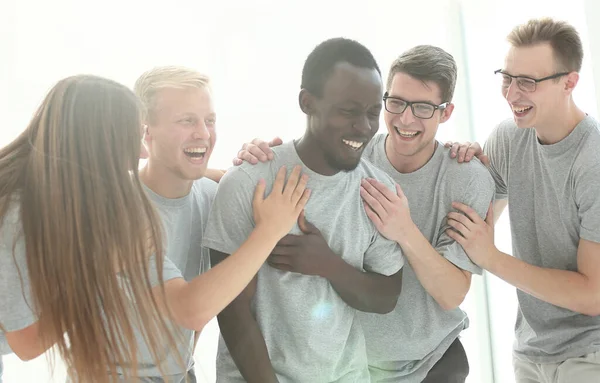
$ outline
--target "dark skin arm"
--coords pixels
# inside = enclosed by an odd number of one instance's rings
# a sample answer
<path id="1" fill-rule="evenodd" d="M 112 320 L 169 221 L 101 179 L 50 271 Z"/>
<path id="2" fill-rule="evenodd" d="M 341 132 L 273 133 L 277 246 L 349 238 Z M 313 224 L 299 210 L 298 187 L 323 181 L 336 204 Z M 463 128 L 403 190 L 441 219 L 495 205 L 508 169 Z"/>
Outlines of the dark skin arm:
<path id="1" fill-rule="evenodd" d="M 217 317 L 221 333 L 231 355 L 243 378 L 250 383 L 278 383 L 277 379 L 269 358 L 267 347 L 259 327 L 251 311 L 251 302 L 256 292 L 257 280 L 256 275 L 249 284 L 238 297 L 233 300 Z M 215 265 L 222 261 L 228 255 L 211 249 L 211 263 Z"/>
<path id="2" fill-rule="evenodd" d="M 402 269 L 392 276 L 386 276 L 372 272 L 364 272 L 353 267 L 333 252 L 317 228 L 306 220 L 302 213 L 298 221 L 300 228 L 305 235 L 288 235 L 281 239 L 271 254 L 268 260 L 269 265 L 281 270 L 319 276 L 327 279 L 338 294 L 348 305 L 360 311 L 385 314 L 391 312 L 395 307 L 402 287 Z"/>

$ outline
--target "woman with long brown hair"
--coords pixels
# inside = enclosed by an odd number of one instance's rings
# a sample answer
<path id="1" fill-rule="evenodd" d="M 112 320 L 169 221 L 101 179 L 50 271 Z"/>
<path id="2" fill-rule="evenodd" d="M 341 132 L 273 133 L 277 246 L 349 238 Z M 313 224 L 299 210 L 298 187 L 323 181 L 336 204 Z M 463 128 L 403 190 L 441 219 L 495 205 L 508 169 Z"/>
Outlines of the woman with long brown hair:
<path id="1" fill-rule="evenodd" d="M 75 76 L 60 81 L 45 98 L 27 129 L 15 140 L 0 151 L 0 355 L 12 351 L 23 360 L 35 358 L 54 345 L 66 364 L 70 380 L 78 382 L 110 382 L 123 375 L 120 366 L 134 366 L 132 376 L 136 370 L 137 350 L 134 328 L 140 327 L 155 359 L 159 361 L 166 347 L 173 347 L 176 335 L 168 331 L 169 311 L 168 297 L 160 287 L 163 271 L 163 261 L 160 222 L 140 183 L 137 171 L 141 137 L 141 114 L 137 98 L 129 89 L 113 81 L 93 76 Z M 210 302 L 218 310 L 223 308 L 247 285 L 279 239 L 289 231 L 307 201 L 306 179 L 296 170 L 286 183 L 283 171 L 268 198 L 264 198 L 265 183 L 259 183 L 255 195 L 256 233 L 231 258 L 227 264 L 217 266 L 213 272 L 229 274 L 231 281 L 224 281 L 220 298 Z"/>

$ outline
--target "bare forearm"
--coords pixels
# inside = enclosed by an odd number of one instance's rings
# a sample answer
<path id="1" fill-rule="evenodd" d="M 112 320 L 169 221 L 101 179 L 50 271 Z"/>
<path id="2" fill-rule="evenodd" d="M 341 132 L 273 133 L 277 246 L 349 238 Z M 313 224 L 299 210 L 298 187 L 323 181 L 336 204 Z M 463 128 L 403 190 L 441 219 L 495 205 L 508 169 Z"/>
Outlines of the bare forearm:
<path id="1" fill-rule="evenodd" d="M 402 269 L 396 274 L 388 277 L 383 275 L 371 272 L 364 272 L 353 267 L 337 256 L 337 261 L 328 270 L 324 277 L 328 279 L 334 289 L 347 304 L 356 309 L 361 311 L 385 314 L 391 312 L 395 307 L 401 290 L 402 278 Z"/>
<path id="2" fill-rule="evenodd" d="M 506 199 L 498 199 L 500 200 L 495 200 L 493 206 L 494 219 L 494 223 L 496 223 L 502 214 L 504 210 L 507 206 L 508 204 L 508 200 Z"/>
<path id="3" fill-rule="evenodd" d="M 33 324 L 21 330 L 4 333 L 8 343 L 8 344 L 13 352 L 23 361 L 28 361 L 38 357 L 44 353 L 55 344 L 58 339 L 43 339 L 40 332 L 40 321 L 38 321 Z"/>
<path id="4" fill-rule="evenodd" d="M 270 233 L 256 228 L 240 248 L 221 262 L 206 272 L 187 283 L 181 279 L 168 282 L 164 285 L 167 292 L 167 300 L 177 323 L 185 327 L 199 331 L 214 317 L 226 307 L 248 284 L 256 274 L 275 245 L 278 238 Z"/>
<path id="5" fill-rule="evenodd" d="M 207 168 L 204 177 L 208 178 L 219 184 L 220 180 L 226 172 L 226 170 L 215 169 Z"/>
<path id="6" fill-rule="evenodd" d="M 275 383 L 277 380 L 274 370 L 270 361 L 267 348 L 264 339 L 256 321 L 252 316 L 245 315 L 242 317 L 227 309 L 218 316 L 219 324 L 223 338 L 234 361 L 243 378 L 250 383 Z"/>
<path id="7" fill-rule="evenodd" d="M 459 306 L 463 301 L 470 287 L 470 275 L 461 270 L 437 252 L 415 225 L 409 240 L 399 242 L 400 245 L 407 259 L 420 282 L 425 289 L 436 301 L 440 306 L 446 310 L 450 310 Z"/>
<path id="8" fill-rule="evenodd" d="M 495 254 L 490 257 L 490 261 L 482 265 L 485 269 L 519 289 L 539 299 L 557 306 L 588 315 L 599 315 L 598 310 L 591 303 L 597 294 L 586 276 L 578 272 L 546 268 L 535 266 L 496 250 Z"/>

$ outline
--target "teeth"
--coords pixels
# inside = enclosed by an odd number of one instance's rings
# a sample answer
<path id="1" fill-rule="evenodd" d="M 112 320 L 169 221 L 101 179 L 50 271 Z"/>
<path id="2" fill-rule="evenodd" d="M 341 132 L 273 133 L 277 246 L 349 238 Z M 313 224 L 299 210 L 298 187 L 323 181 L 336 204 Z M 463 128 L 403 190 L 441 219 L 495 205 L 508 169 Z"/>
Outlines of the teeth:
<path id="1" fill-rule="evenodd" d="M 513 105 L 513 111 L 518 113 L 522 113 L 532 108 L 533 107 L 514 107 Z"/>
<path id="2" fill-rule="evenodd" d="M 189 149 L 184 149 L 184 152 L 189 153 L 197 153 L 202 154 L 206 152 L 207 148 L 187 148 Z"/>
<path id="3" fill-rule="evenodd" d="M 362 142 L 352 141 L 343 139 L 343 142 L 348 145 L 355 149 L 359 149 L 363 144 Z"/>
<path id="4" fill-rule="evenodd" d="M 414 132 L 398 129 L 396 129 L 399 134 L 404 137 L 412 137 L 416 136 L 419 132 Z"/>

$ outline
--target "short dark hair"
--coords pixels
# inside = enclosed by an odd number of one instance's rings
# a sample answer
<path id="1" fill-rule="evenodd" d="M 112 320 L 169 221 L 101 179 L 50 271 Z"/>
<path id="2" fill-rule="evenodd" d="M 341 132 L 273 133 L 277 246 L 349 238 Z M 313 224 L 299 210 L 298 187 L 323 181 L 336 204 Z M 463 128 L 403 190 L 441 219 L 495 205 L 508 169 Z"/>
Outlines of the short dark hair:
<path id="1" fill-rule="evenodd" d="M 331 74 L 338 63 L 345 62 L 357 67 L 370 69 L 374 69 L 381 75 L 379 67 L 375 59 L 370 51 L 365 46 L 354 40 L 340 37 L 329 39 L 316 46 L 306 59 L 302 72 L 301 89 L 305 89 L 312 94 L 318 97 L 322 96 L 324 84 Z"/>
<path id="2" fill-rule="evenodd" d="M 457 77 L 457 66 L 453 56 L 439 47 L 428 45 L 419 45 L 408 50 L 401 54 L 392 64 L 389 72 L 387 84 L 387 90 L 389 91 L 395 74 L 400 73 L 404 73 L 414 78 L 423 82 L 433 82 L 439 86 L 441 94 L 442 102 L 451 102 L 454 94 Z"/>

